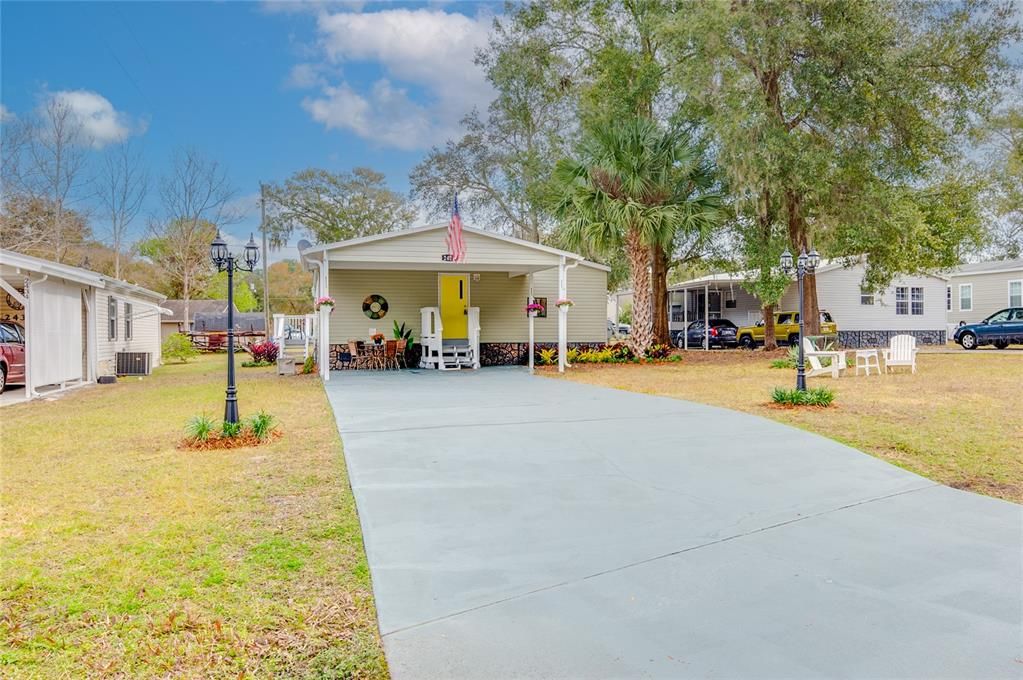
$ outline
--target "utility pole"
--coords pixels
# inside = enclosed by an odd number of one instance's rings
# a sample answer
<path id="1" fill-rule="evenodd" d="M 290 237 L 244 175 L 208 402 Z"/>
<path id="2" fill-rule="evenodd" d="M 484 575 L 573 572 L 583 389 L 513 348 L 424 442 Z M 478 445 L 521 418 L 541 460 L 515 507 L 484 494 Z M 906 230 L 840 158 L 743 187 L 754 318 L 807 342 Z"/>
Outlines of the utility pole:
<path id="1" fill-rule="evenodd" d="M 265 199 L 266 188 L 264 183 L 260 182 L 261 204 L 261 224 L 262 244 L 263 266 L 263 301 L 266 338 L 269 339 L 272 333 L 271 320 L 271 311 L 269 305 L 269 277 L 268 270 L 269 264 L 266 222 Z"/>

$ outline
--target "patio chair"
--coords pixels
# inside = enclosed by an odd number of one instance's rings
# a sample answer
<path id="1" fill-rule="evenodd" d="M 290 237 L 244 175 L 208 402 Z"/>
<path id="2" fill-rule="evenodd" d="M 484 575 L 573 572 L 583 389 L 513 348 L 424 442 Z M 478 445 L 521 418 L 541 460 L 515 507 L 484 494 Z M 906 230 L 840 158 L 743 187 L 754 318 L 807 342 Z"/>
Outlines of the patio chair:
<path id="1" fill-rule="evenodd" d="M 918 351 L 916 344 L 916 337 L 908 335 L 897 335 L 891 338 L 889 348 L 883 349 L 885 368 L 886 373 L 893 372 L 893 368 L 897 366 L 906 366 L 910 367 L 912 373 L 916 374 L 916 355 Z"/>
<path id="2" fill-rule="evenodd" d="M 368 367 L 370 357 L 364 354 L 359 352 L 357 341 L 350 339 L 348 343 L 349 352 L 351 356 L 350 366 L 356 369 Z"/>
<path id="3" fill-rule="evenodd" d="M 399 368 L 407 368 L 407 365 L 405 355 L 407 347 L 407 339 L 403 338 L 397 341 L 396 352 L 396 363 Z"/>
<path id="4" fill-rule="evenodd" d="M 398 342 L 395 340 L 386 340 L 385 344 L 383 362 L 383 368 L 398 370 L 397 355 L 397 346 Z"/>
<path id="5" fill-rule="evenodd" d="M 809 369 L 806 373 L 807 378 L 826 374 L 836 379 L 840 377 L 840 373 L 846 369 L 846 353 L 842 351 L 817 350 L 810 339 L 803 337 L 804 356 L 809 364 Z M 830 365 L 825 367 L 821 361 L 822 358 L 830 359 Z"/>

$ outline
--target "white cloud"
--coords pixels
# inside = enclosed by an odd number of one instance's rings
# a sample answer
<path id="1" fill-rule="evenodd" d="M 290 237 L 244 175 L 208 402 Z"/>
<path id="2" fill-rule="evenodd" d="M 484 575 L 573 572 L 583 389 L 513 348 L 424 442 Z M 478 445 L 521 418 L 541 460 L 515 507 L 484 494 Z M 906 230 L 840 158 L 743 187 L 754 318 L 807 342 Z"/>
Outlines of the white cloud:
<path id="1" fill-rule="evenodd" d="M 144 134 L 146 127 L 145 123 L 134 119 L 127 114 L 116 110 L 111 102 L 97 92 L 86 90 L 65 90 L 47 94 L 40 108 L 44 109 L 51 102 L 57 102 L 67 106 L 81 125 L 82 141 L 96 149 L 100 149 L 110 144 L 122 141 L 133 135 Z"/>
<path id="2" fill-rule="evenodd" d="M 16 119 L 16 114 L 8 109 L 7 107 L 0 103 L 0 123 L 5 123 Z"/>
<path id="3" fill-rule="evenodd" d="M 326 86 L 326 81 L 320 73 L 320 69 L 318 65 L 310 63 L 299 63 L 292 67 L 285 82 L 286 86 L 299 89 L 307 89 L 319 86 Z"/>
<path id="4" fill-rule="evenodd" d="M 347 80 L 337 84 L 321 83 L 319 96 L 305 98 L 302 106 L 329 129 L 347 129 L 383 145 L 406 149 L 424 148 L 456 134 L 459 120 L 475 106 L 485 106 L 491 95 L 491 89 L 480 69 L 473 62 L 475 51 L 486 43 L 490 21 L 488 16 L 469 17 L 458 13 L 423 8 L 415 10 L 393 9 L 367 13 L 323 12 L 318 16 L 319 45 L 326 63 L 335 65 L 347 62 L 377 63 L 385 75 L 360 93 Z"/>

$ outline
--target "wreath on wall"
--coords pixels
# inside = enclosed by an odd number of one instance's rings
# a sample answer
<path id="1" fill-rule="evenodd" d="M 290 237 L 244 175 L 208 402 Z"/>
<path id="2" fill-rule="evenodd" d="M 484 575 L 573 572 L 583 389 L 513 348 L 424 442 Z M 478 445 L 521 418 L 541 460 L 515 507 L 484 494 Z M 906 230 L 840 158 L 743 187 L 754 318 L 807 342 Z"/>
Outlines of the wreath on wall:
<path id="1" fill-rule="evenodd" d="M 365 315 L 371 319 L 376 320 L 383 318 L 386 314 L 388 310 L 388 304 L 385 298 L 380 295 L 374 294 L 367 297 L 362 304 L 362 309 Z"/>

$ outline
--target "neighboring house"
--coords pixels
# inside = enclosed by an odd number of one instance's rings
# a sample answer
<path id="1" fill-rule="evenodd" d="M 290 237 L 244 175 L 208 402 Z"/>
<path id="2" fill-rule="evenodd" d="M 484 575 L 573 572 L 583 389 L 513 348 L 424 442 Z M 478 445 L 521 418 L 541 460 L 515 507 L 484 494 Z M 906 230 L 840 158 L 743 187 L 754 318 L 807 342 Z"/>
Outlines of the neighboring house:
<path id="1" fill-rule="evenodd" d="M 193 325 L 192 329 L 194 333 L 226 333 L 228 326 L 228 316 L 225 310 L 220 312 L 202 312 L 193 314 Z M 233 315 L 233 324 L 235 333 L 256 334 L 265 334 L 265 318 L 262 312 L 250 312 L 246 313 L 235 311 Z"/>
<path id="2" fill-rule="evenodd" d="M 565 346 L 606 342 L 607 267 L 576 254 L 470 227 L 464 227 L 465 261 L 449 262 L 446 223 L 300 249 L 304 266 L 316 270 L 313 297 L 327 293 L 337 301 L 332 313 L 322 309 L 318 319 L 329 319 L 328 329 L 321 323 L 317 332 L 320 345 L 330 355 L 321 355 L 319 364 L 335 368 L 350 339 L 366 340 L 374 328 L 390 337 L 393 322 L 413 328 L 417 344 L 423 336 L 424 319 L 431 324 L 436 316 L 444 338 L 478 346 L 477 362 L 482 365 L 525 364 L 529 355 L 529 320 L 524 309 L 531 294 L 548 308 L 544 317 L 534 319 L 535 343 L 547 345 L 564 341 Z M 576 306 L 562 314 L 554 304 L 563 292 Z M 559 278 L 563 273 L 565 281 L 559 287 Z"/>
<path id="3" fill-rule="evenodd" d="M 816 271 L 819 309 L 829 312 L 839 328 L 838 341 L 846 347 L 866 347 L 887 345 L 893 334 L 911 334 L 924 344 L 943 344 L 946 339 L 945 302 L 946 278 L 930 275 L 897 277 L 885 291 L 874 294 L 861 290 L 865 269 L 862 263 L 847 267 L 837 261 L 823 263 Z M 738 326 L 753 325 L 762 319 L 761 302 L 744 288 L 747 275 L 718 273 L 669 286 L 669 325 L 673 336 L 684 329 L 690 322 L 708 317 L 728 319 Z M 786 291 L 775 311 L 797 311 L 799 306 L 797 284 L 793 282 Z M 631 295 L 625 293 L 617 297 L 620 306 L 631 302 Z"/>
<path id="4" fill-rule="evenodd" d="M 5 250 L 0 251 L 0 319 L 15 321 L 25 329 L 26 393 L 28 397 L 38 396 L 40 390 L 65 388 L 94 381 L 98 376 L 115 374 L 117 357 L 123 353 L 139 353 L 132 357 L 131 366 L 158 365 L 160 361 L 160 318 L 164 297 L 158 293 L 88 270 Z"/>
<path id="5" fill-rule="evenodd" d="M 1023 307 L 1023 259 L 1010 260 L 994 261 L 963 265 L 948 274 L 949 278 L 946 294 L 946 305 L 948 326 L 953 329 L 962 322 L 969 323 L 978 322 L 1000 310 L 1010 307 Z"/>
<path id="6" fill-rule="evenodd" d="M 189 313 L 192 318 L 188 320 L 185 319 L 185 301 L 178 299 L 164 301 L 163 307 L 170 310 L 171 314 L 161 317 L 161 337 L 165 340 L 170 334 L 192 332 L 195 318 L 197 314 L 227 314 L 227 300 L 216 300 L 194 299 L 189 301 Z"/>

